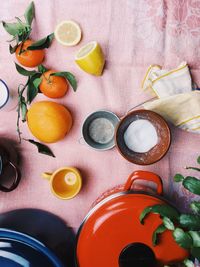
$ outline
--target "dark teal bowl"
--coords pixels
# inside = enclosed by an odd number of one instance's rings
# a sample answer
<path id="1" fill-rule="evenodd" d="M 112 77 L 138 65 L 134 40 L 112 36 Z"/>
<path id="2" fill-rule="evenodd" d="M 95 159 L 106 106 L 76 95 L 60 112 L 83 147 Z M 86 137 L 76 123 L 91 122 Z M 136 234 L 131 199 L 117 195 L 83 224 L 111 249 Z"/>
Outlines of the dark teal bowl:
<path id="1" fill-rule="evenodd" d="M 120 120 L 114 113 L 106 110 L 99 110 L 89 115 L 85 120 L 82 127 L 82 135 L 84 140 L 88 145 L 94 149 L 99 150 L 103 150 L 101 151 L 112 149 L 115 145 L 114 137 L 115 135 L 115 130 Z"/>

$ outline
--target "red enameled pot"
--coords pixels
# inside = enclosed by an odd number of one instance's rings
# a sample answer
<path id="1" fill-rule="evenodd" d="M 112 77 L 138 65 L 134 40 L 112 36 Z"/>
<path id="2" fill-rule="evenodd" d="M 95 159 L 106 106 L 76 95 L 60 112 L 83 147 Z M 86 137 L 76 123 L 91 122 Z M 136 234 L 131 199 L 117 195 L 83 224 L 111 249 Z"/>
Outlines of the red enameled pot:
<path id="1" fill-rule="evenodd" d="M 159 236 L 159 244 L 153 247 L 152 240 L 152 236 L 154 231 L 162 222 L 158 214 L 149 214 L 145 220 L 144 225 L 140 224 L 139 216 L 146 207 L 157 204 L 169 204 L 162 196 L 163 189 L 162 182 L 159 176 L 151 172 L 143 171 L 136 171 L 131 174 L 125 184 L 117 187 L 107 192 L 97 200 L 95 204 L 85 218 L 79 230 L 77 240 L 76 254 L 77 266 L 81 267 L 154 267 L 161 266 L 182 261 L 188 256 L 188 252 L 179 246 L 175 241 L 172 235 L 172 232 L 168 230 Z M 136 184 L 136 180 L 152 182 L 156 185 L 157 189 L 154 193 L 146 186 Z"/>

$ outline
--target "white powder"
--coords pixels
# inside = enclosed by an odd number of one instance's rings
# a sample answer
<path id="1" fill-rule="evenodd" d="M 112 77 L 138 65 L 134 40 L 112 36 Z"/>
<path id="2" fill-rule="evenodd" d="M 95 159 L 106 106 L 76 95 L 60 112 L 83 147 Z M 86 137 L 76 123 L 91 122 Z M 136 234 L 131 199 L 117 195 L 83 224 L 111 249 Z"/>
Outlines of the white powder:
<path id="1" fill-rule="evenodd" d="M 127 147 L 131 150 L 135 152 L 142 153 L 148 152 L 151 149 L 158 143 L 158 138 L 156 130 L 154 126 L 148 120 L 140 119 L 139 120 L 133 121 L 128 127 L 124 134 L 124 140 Z"/>

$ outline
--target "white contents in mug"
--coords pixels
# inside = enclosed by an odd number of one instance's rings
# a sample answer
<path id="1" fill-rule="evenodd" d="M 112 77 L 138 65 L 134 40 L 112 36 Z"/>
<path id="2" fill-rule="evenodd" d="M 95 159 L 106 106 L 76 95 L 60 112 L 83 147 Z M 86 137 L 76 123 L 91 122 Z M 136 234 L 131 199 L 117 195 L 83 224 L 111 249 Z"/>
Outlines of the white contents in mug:
<path id="1" fill-rule="evenodd" d="M 128 127 L 124 134 L 124 140 L 127 147 L 131 150 L 138 153 L 145 153 L 152 149 L 158 142 L 158 138 L 156 130 L 152 123 L 147 120 L 143 119 L 139 119 L 132 122 Z"/>

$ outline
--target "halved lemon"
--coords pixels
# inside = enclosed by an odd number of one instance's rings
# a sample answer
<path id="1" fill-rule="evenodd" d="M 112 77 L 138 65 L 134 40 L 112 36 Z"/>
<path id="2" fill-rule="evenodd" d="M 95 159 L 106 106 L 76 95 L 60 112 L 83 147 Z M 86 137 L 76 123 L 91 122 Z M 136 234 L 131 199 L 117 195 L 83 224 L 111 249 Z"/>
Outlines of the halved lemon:
<path id="1" fill-rule="evenodd" d="M 90 74 L 97 75 L 95 76 L 100 76 L 102 73 L 105 62 L 105 60 L 103 52 L 100 46 L 96 41 L 93 41 L 83 46 L 78 52 L 75 57 L 75 61 L 79 66 L 81 69 Z"/>
<path id="2" fill-rule="evenodd" d="M 80 42 L 81 38 L 81 29 L 79 25 L 75 22 L 71 20 L 66 20 L 68 21 L 63 21 L 57 25 L 55 30 L 54 32 L 56 40 L 61 44 L 67 46 L 74 46 Z"/>

